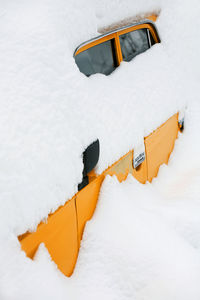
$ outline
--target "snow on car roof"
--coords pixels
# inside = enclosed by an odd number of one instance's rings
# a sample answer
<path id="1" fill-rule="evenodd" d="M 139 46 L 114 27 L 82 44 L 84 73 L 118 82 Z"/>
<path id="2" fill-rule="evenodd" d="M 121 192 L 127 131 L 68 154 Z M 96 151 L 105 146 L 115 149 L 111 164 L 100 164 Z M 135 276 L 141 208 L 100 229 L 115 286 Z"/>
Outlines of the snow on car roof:
<path id="1" fill-rule="evenodd" d="M 160 13 L 160 11 L 153 11 L 152 13 L 144 14 L 141 15 L 141 14 L 134 16 L 129 17 L 122 20 L 117 20 L 119 21 L 115 22 L 114 23 L 104 27 L 98 29 L 98 32 L 102 34 L 107 33 L 107 32 L 115 30 L 122 27 L 129 26 L 132 24 L 137 23 L 143 22 L 145 20 L 151 20 L 158 17 Z"/>

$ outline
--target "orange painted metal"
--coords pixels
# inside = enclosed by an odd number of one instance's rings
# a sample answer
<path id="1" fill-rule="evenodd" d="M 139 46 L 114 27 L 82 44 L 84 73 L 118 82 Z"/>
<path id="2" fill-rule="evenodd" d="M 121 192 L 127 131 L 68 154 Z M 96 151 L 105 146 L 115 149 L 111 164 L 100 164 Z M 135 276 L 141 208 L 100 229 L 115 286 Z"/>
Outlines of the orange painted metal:
<path id="1" fill-rule="evenodd" d="M 158 15 L 154 14 L 151 15 L 146 17 L 148 19 L 154 22 L 156 22 L 156 21 L 158 17 Z"/>
<path id="2" fill-rule="evenodd" d="M 133 177 L 135 177 L 139 182 L 144 184 L 147 180 L 147 159 L 145 159 L 143 163 L 135 169 L 133 167 L 132 172 Z M 133 162 L 133 159 L 132 160 Z"/>
<path id="3" fill-rule="evenodd" d="M 128 153 L 121 158 L 104 172 L 103 174 L 106 176 L 107 175 L 113 176 L 114 175 L 116 176 L 119 182 L 125 181 L 128 175 L 128 174 L 132 174 L 139 182 L 144 183 L 146 182 L 147 178 L 146 160 L 140 165 L 138 169 L 134 169 L 133 166 L 133 151 L 129 151 Z"/>
<path id="4" fill-rule="evenodd" d="M 105 170 L 103 174 L 106 176 L 107 175 L 113 176 L 114 175 L 116 176 L 119 182 L 125 181 L 128 175 L 128 174 L 132 173 L 132 168 L 133 170 L 132 163 L 132 152 L 134 151 L 131 151 L 129 152 L 112 165 L 106 170 Z"/>
<path id="5" fill-rule="evenodd" d="M 36 232 L 27 233 L 19 237 L 19 240 L 21 244 L 21 248 L 25 251 L 28 257 L 33 258 L 40 244 L 44 243 L 50 254 L 52 259 L 57 265 L 61 272 L 67 276 L 69 276 L 72 274 L 76 261 L 78 253 L 78 241 L 77 234 L 78 230 L 77 225 L 77 218 L 76 214 L 75 197 L 74 197 L 61 207 L 55 212 L 49 216 L 46 223 L 40 223 L 37 228 Z"/>
<path id="6" fill-rule="evenodd" d="M 147 162 L 147 179 L 151 182 L 153 178 L 157 176 L 158 171 L 161 164 L 165 163 L 166 164 L 168 163 L 169 157 L 174 147 L 175 141 L 178 135 L 179 128 L 178 123 L 178 114 L 177 114 L 173 116 L 159 128 L 147 137 L 145 139 L 146 156 Z"/>
<path id="7" fill-rule="evenodd" d="M 79 245 L 82 238 L 82 236 L 86 222 L 91 219 L 95 210 L 101 186 L 102 183 L 105 177 L 105 175 L 101 174 L 103 175 L 100 175 L 95 179 L 87 186 L 80 191 L 78 193 L 76 197 L 77 216 L 78 230 L 78 237 Z"/>
<path id="8" fill-rule="evenodd" d="M 121 47 L 119 39 L 119 35 L 118 31 L 115 35 L 115 41 L 116 49 L 116 53 L 118 64 L 119 66 L 120 64 L 123 60 L 122 54 Z"/>

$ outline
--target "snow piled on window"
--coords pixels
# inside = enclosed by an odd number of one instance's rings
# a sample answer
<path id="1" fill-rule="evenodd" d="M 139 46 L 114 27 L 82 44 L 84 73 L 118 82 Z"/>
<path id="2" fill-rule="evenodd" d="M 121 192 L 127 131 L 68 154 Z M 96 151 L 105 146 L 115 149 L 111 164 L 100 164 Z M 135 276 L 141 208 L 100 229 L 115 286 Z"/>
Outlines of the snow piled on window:
<path id="1" fill-rule="evenodd" d="M 0 142 L 0 299 L 67 299 L 80 298 L 134 299 L 200 299 L 197 281 L 199 277 L 199 225 L 197 216 L 199 211 L 199 147 L 198 143 L 199 123 L 199 82 L 200 74 L 199 51 L 199 2 L 195 0 L 190 1 L 116 0 L 108 1 L 20 0 L 16 2 L 2 0 L 0 4 Z M 82 152 L 90 143 L 99 137 L 101 149 L 100 159 L 97 169 L 99 173 L 138 144 L 143 137 L 149 134 L 175 113 L 187 105 L 186 132 L 177 143 L 177 149 L 168 168 L 161 168 L 161 178 L 155 180 L 152 186 L 141 186 L 132 179 L 121 186 L 111 179 L 107 180 L 99 202 L 99 207 L 93 220 L 87 228 L 76 271 L 72 278 L 64 278 L 49 259 L 45 249 L 41 247 L 36 261 L 30 261 L 21 250 L 17 237 L 28 229 L 34 229 L 41 220 L 73 196 L 82 177 Z M 98 35 L 98 29 L 124 19 L 160 10 L 157 25 L 162 42 L 128 63 L 123 63 L 108 77 L 98 74 L 87 78 L 79 72 L 73 58 L 73 51 L 82 42 Z M 112 209 L 114 222 L 103 237 L 103 223 L 110 222 L 108 216 Z M 124 201 L 126 205 L 118 223 L 114 216 L 120 213 L 118 205 Z M 119 190 L 116 202 L 112 199 Z M 172 270 L 173 264 L 178 267 Z"/>

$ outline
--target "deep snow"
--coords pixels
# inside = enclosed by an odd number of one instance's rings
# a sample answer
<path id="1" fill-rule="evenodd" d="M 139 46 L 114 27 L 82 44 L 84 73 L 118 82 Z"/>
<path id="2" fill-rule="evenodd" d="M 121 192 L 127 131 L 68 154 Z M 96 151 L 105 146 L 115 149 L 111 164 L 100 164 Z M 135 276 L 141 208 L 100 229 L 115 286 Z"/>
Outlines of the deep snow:
<path id="1" fill-rule="evenodd" d="M 0 29 L 0 135 L 1 139 L 0 158 L 0 299 L 68 299 L 103 299 L 200 299 L 199 281 L 200 265 L 199 247 L 200 243 L 199 218 L 200 207 L 199 190 L 200 149 L 199 138 L 199 118 L 200 114 L 199 91 L 200 68 L 198 31 L 200 6 L 198 0 L 186 1 L 148 1 L 140 0 L 84 1 L 20 0 L 16 2 L 0 0 Z M 185 132 L 178 140 L 168 167 L 162 167 L 157 178 L 151 184 L 141 185 L 130 177 L 127 182 L 120 184 L 115 179 L 107 178 L 103 185 L 97 209 L 86 229 L 75 273 L 70 279 L 63 276 L 56 268 L 42 244 L 35 261 L 28 259 L 20 249 L 17 235 L 23 233 L 29 228 L 33 229 L 44 218 L 67 200 L 75 193 L 82 174 L 82 153 L 85 147 L 98 137 L 101 144 L 101 155 L 97 170 L 99 173 L 136 145 L 143 138 L 159 126 L 174 113 L 183 108 L 187 103 Z M 87 78 L 80 73 L 73 60 L 73 52 L 78 44 L 96 35 L 98 29 L 125 18 L 160 10 L 157 26 L 163 42 L 129 63 L 124 63 L 110 76 L 97 75 Z"/>

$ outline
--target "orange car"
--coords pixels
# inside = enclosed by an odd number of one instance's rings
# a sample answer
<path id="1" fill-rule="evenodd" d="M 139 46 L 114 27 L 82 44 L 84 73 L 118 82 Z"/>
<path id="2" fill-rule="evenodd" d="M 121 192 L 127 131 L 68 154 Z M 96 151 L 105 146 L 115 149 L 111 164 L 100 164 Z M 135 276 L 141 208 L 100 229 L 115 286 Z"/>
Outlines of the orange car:
<path id="1" fill-rule="evenodd" d="M 107 175 L 116 175 L 120 182 L 126 179 L 128 174 L 132 174 L 139 182 L 144 183 L 153 179 L 157 174 L 161 164 L 167 163 L 180 129 L 183 129 L 183 118 L 177 112 L 155 131 L 145 138 L 143 144 L 139 147 L 127 153 L 120 159 L 107 169 L 100 175 L 95 174 L 94 168 L 98 161 L 100 145 L 98 140 L 94 142 L 84 151 L 83 156 L 84 169 L 82 182 L 78 186 L 78 193 L 52 214 L 50 214 L 46 223 L 40 223 L 36 231 L 31 233 L 28 232 L 18 237 L 22 248 L 26 253 L 28 257 L 33 258 L 37 250 L 40 243 L 44 243 L 50 254 L 60 270 L 67 276 L 71 275 L 75 266 L 83 232 L 86 222 L 93 216 L 102 182 Z M 139 54 L 147 50 L 154 44 L 160 42 L 159 36 L 155 25 L 152 20 L 156 16 L 152 16 L 150 19 L 113 30 L 82 44 L 75 50 L 74 55 L 75 61 L 81 72 L 88 76 L 97 73 L 101 73 L 108 75 L 112 72 L 119 66 L 121 61 L 129 61 Z"/>

